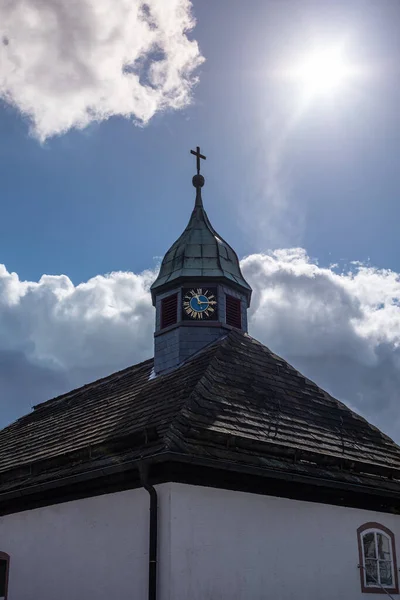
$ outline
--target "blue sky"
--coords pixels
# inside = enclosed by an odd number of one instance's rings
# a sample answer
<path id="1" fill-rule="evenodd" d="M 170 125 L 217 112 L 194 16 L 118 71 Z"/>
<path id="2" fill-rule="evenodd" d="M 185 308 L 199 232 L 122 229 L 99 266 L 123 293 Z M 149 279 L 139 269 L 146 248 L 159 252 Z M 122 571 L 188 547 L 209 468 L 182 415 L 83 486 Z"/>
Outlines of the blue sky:
<path id="1" fill-rule="evenodd" d="M 35 114 L 52 121 L 79 96 L 86 57 L 68 63 L 73 71 L 59 83 L 56 50 L 63 59 L 67 51 L 54 37 L 47 40 L 42 63 L 29 67 L 0 72 L 0 90 L 4 90 L 0 113 L 0 173 L 1 189 L 0 260 L 8 273 L 18 273 L 18 303 L 10 292 L 1 318 L 3 368 L 0 378 L 8 393 L 2 420 L 3 424 L 29 410 L 31 404 L 151 354 L 152 308 L 146 304 L 147 280 L 142 271 L 153 268 L 187 223 L 194 199 L 191 181 L 196 165 L 188 150 L 199 144 L 206 155 L 204 201 L 214 227 L 234 246 L 240 257 L 251 257 L 246 265 L 256 293 L 252 333 L 391 433 L 398 386 L 399 317 L 396 298 L 400 267 L 398 235 L 400 183 L 399 169 L 400 41 L 398 34 L 400 7 L 395 1 L 323 2 L 223 0 L 219 2 L 193 0 L 191 6 L 196 25 L 184 38 L 196 42 L 205 61 L 189 71 L 188 78 L 198 77 L 181 109 L 155 110 L 144 126 L 137 126 L 119 110 L 117 93 L 110 113 L 81 129 L 73 127 L 40 141 L 24 104 L 35 92 Z M 303 109 L 299 84 L 279 75 L 282 64 L 295 66 L 311 39 L 323 49 L 345 40 L 349 62 L 362 72 L 331 97 L 315 97 Z M 94 306 L 102 307 L 103 295 L 111 294 L 115 305 L 130 306 L 117 282 L 102 278 L 112 271 L 135 273 L 129 284 L 140 300 L 132 296 L 132 324 L 138 316 L 146 325 L 132 325 L 131 338 L 124 339 L 114 316 L 102 314 L 94 335 L 88 324 L 90 319 L 78 303 L 88 290 L 76 286 L 98 276 L 91 288 Z M 347 319 L 343 338 L 313 316 L 313 307 L 298 303 L 300 277 L 330 282 L 316 301 L 325 320 L 338 319 L 342 306 Z M 277 267 L 288 312 L 296 317 L 290 332 L 263 327 L 270 314 L 287 322 L 287 313 L 274 313 L 275 301 L 267 292 Z M 64 352 L 66 330 L 48 316 L 61 310 L 47 298 L 59 298 L 70 283 L 74 285 L 74 299 L 65 314 L 71 315 L 70 329 L 79 332 Z M 2 53 L 18 48 L 18 32 L 25 17 L 1 15 Z M 353 373 L 346 371 L 347 387 L 336 383 L 348 357 L 342 349 L 356 329 L 358 347 Z M 71 53 L 75 50 L 71 21 L 84 43 L 85 33 L 80 23 L 59 17 L 57 31 Z M 357 290 L 350 279 L 334 279 L 334 272 L 345 271 L 353 260 L 372 270 L 358 273 Z M 38 282 L 43 274 L 69 279 L 48 279 L 29 296 L 21 281 Z M 359 390 L 367 369 L 376 386 L 371 397 Z M 308 353 L 301 351 L 313 326 L 320 336 Z M 272 263 L 253 259 L 284 248 Z M 89 11 L 93 0 L 81 0 L 73 6 Z M 149 64 L 158 58 L 153 48 L 144 57 Z M 352 303 L 361 305 L 364 317 L 360 320 Z M 326 336 L 332 334 L 336 344 L 327 349 Z M 288 248 L 301 247 L 294 262 Z M 117 23 L 120 1 L 112 5 Z M 174 0 L 174 4 L 189 7 L 188 0 Z M 384 324 L 378 310 L 387 305 Z M 379 406 L 390 406 L 381 418 Z M 68 85 L 77 92 L 72 99 Z M 86 316 L 72 321 L 78 313 Z"/>
<path id="2" fill-rule="evenodd" d="M 28 125 L 17 111 L 3 104 L 0 114 L 0 176 L 2 183 L 2 222 L 0 248 L 2 262 L 25 278 L 36 279 L 43 273 L 67 273 L 76 284 L 96 274 L 121 269 L 140 270 L 155 263 L 153 257 L 161 255 L 186 223 L 193 197 L 190 180 L 195 168 L 188 150 L 199 143 L 207 154 L 205 200 L 216 227 L 233 243 L 241 256 L 280 245 L 302 245 L 323 263 L 345 260 L 370 260 L 376 265 L 398 269 L 399 174 L 398 169 L 399 42 L 397 25 L 400 9 L 393 3 L 343 3 L 251 2 L 251 10 L 247 3 L 231 0 L 223 2 L 193 2 L 193 11 L 198 23 L 191 34 L 198 42 L 206 62 L 198 69 L 199 81 L 193 92 L 193 103 L 183 110 L 156 115 L 145 128 L 134 127 L 128 119 L 116 118 L 39 143 L 28 135 Z M 294 92 L 289 83 L 275 82 L 269 73 L 284 51 L 293 61 L 312 32 L 333 41 L 348 30 L 354 60 L 374 69 L 374 75 L 334 103 L 318 101 L 307 110 L 288 137 L 282 157 L 282 174 L 286 206 L 282 211 L 282 217 L 269 223 L 265 161 L 276 140 L 276 132 L 283 128 L 296 108 L 296 98 L 287 98 Z"/>

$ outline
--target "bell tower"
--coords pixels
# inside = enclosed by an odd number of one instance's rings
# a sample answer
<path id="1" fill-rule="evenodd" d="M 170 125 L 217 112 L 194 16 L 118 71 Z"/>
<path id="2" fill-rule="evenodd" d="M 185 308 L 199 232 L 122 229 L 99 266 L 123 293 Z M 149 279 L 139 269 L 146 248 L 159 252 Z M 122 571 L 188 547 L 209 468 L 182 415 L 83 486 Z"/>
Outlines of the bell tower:
<path id="1" fill-rule="evenodd" d="M 157 278 L 151 286 L 152 300 L 156 310 L 154 370 L 156 374 L 171 370 L 204 347 L 234 328 L 247 332 L 247 311 L 250 305 L 252 289 L 242 275 L 237 255 L 231 247 L 213 228 L 204 209 L 201 191 L 206 180 L 200 173 L 200 159 L 206 159 L 198 147 L 190 152 L 196 157 L 197 172 L 192 181 L 196 191 L 195 204 L 188 225 L 182 234 L 165 255 Z"/>

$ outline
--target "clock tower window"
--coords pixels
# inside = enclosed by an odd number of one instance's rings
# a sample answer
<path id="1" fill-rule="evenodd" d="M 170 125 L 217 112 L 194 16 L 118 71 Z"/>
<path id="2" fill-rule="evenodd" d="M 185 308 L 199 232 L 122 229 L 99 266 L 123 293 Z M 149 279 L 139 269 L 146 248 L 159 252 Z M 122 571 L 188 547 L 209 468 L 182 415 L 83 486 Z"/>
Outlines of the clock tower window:
<path id="1" fill-rule="evenodd" d="M 168 296 L 162 299 L 161 304 L 161 329 L 168 327 L 177 323 L 178 296 L 178 294 L 176 293 Z"/>

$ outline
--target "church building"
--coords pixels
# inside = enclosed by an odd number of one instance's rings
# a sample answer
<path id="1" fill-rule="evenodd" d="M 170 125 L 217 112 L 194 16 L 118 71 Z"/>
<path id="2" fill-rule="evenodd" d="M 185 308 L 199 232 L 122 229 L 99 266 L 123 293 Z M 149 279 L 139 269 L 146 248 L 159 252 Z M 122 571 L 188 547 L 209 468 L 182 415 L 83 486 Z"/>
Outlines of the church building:
<path id="1" fill-rule="evenodd" d="M 200 148 L 196 148 L 197 174 L 193 177 L 195 204 L 186 229 L 166 254 L 150 291 L 155 311 L 154 357 L 43 403 L 0 432 L 0 600 L 361 600 L 365 598 L 400 598 L 397 553 L 400 548 L 400 446 L 248 334 L 247 316 L 253 291 L 242 274 L 236 252 L 212 226 L 203 205 L 202 192 L 205 181 L 200 172 Z"/>

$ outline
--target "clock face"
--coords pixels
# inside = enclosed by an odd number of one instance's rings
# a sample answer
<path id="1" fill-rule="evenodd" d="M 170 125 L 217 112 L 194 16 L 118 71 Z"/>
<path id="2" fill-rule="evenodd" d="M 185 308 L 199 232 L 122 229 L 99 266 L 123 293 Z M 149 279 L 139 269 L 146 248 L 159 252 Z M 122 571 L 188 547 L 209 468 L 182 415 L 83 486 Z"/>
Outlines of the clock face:
<path id="1" fill-rule="evenodd" d="M 217 292 L 216 288 L 188 288 L 183 290 L 183 315 L 185 319 L 203 320 L 201 319 L 213 320 L 217 320 L 217 297 L 216 299 Z"/>

